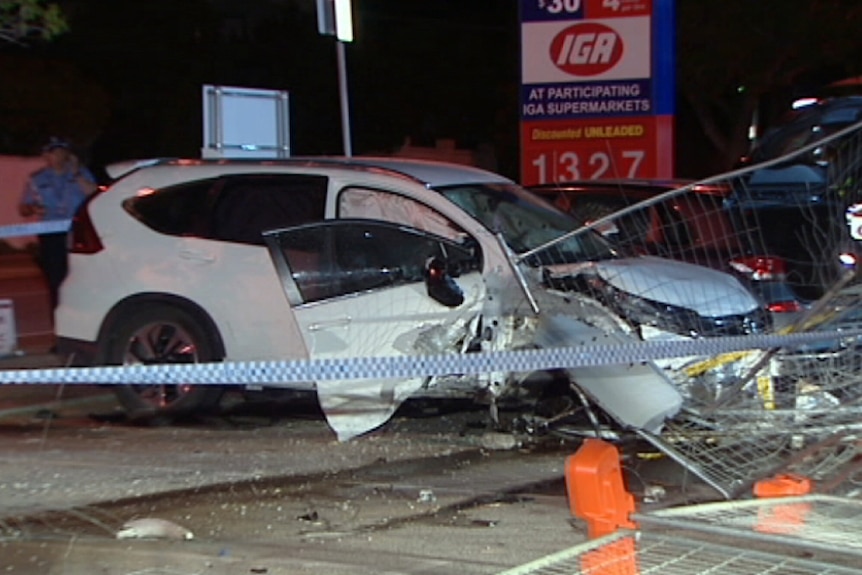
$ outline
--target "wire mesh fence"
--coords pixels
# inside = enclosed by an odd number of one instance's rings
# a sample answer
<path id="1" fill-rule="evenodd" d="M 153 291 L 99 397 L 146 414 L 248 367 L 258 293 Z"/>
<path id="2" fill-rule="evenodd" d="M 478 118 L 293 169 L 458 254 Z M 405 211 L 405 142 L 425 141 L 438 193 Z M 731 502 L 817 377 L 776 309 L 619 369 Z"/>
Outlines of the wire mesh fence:
<path id="1" fill-rule="evenodd" d="M 594 540 L 500 573 L 500 575 L 601 575 L 609 574 L 632 575 L 640 573 L 658 573 L 674 575 L 697 575 L 710 573 L 737 574 L 803 575 L 808 574 L 837 575 L 859 574 L 859 569 L 824 562 L 801 559 L 790 554 L 781 554 L 707 542 L 692 538 L 645 532 L 630 533 L 622 532 Z"/>
<path id="2" fill-rule="evenodd" d="M 858 566 L 862 550 L 858 535 L 862 522 L 862 503 L 857 499 L 824 495 L 807 495 L 738 501 L 728 501 L 672 508 L 634 514 L 632 518 L 639 527 L 638 531 L 620 531 L 558 552 L 506 571 L 501 575 L 515 575 L 677 573 L 683 574 L 718 573 L 823 574 L 860 573 Z"/>
<path id="3" fill-rule="evenodd" d="M 805 496 L 722 502 L 660 510 L 638 515 L 637 519 L 642 528 L 670 527 L 710 534 L 737 536 L 751 544 L 752 540 L 769 541 L 799 548 L 808 548 L 855 556 L 862 557 L 862 543 L 857 536 L 862 524 L 862 501 L 855 499 L 822 495 L 805 495 Z"/>
<path id="4" fill-rule="evenodd" d="M 698 182 L 571 182 L 537 187 L 535 191 L 584 221 L 585 228 L 518 255 L 521 262 L 541 261 L 545 266 L 545 282 L 562 289 L 580 291 L 602 302 L 642 340 L 679 340 L 754 333 L 830 332 L 835 337 L 819 344 L 731 353 L 715 357 L 685 357 L 655 361 L 681 394 L 682 407 L 660 432 L 640 429 L 640 435 L 729 498 L 759 479 L 786 465 L 801 448 L 826 442 L 836 434 L 857 433 L 862 425 L 862 340 L 848 334 L 862 325 L 862 285 L 858 284 L 857 261 L 862 254 L 862 123 L 821 138 L 822 134 L 804 134 L 809 145 L 774 159 Z M 623 256 L 697 265 L 700 282 L 682 272 L 675 281 L 662 273 L 637 273 L 632 266 L 597 265 L 574 278 L 563 262 L 577 240 L 588 247 L 598 234 Z M 735 309 L 727 290 L 717 286 L 730 275 L 761 303 L 757 310 Z"/>

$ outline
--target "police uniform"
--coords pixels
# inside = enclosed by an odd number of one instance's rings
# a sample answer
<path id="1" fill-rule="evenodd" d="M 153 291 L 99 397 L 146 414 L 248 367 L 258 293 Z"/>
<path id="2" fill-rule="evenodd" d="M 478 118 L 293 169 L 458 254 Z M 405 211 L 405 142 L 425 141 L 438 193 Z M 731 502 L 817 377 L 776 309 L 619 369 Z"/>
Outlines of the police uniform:
<path id="1" fill-rule="evenodd" d="M 42 168 L 31 174 L 22 195 L 21 203 L 30 206 L 42 206 L 45 210 L 42 221 L 71 219 L 78 207 L 83 203 L 88 195 L 77 180 L 80 176 L 95 184 L 95 179 L 92 174 L 86 167 L 81 166 L 74 172 L 69 168 L 59 173 L 49 167 Z M 39 262 L 45 274 L 50 289 L 53 308 L 58 304 L 58 291 L 61 283 L 68 273 L 67 233 L 59 233 L 39 234 Z"/>

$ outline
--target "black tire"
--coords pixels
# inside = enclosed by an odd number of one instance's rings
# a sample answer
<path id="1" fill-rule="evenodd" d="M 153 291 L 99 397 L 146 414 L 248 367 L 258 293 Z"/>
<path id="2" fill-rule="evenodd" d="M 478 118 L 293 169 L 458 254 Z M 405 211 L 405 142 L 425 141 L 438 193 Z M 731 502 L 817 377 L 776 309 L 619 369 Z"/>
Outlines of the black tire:
<path id="1" fill-rule="evenodd" d="M 194 363 L 221 360 L 217 355 L 216 338 L 189 313 L 175 306 L 160 304 L 147 304 L 118 321 L 112 331 L 106 352 L 107 364 L 114 365 Z M 118 401 L 132 419 L 154 421 L 172 420 L 177 417 L 213 410 L 219 403 L 224 390 L 221 386 L 201 385 L 119 385 L 113 387 Z"/>

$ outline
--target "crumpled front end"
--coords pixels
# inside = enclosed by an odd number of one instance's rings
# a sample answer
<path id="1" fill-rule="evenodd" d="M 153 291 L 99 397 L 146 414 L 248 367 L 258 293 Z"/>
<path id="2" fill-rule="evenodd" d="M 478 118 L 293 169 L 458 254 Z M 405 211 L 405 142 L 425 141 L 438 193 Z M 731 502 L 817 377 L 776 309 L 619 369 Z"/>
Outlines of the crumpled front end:
<path id="1" fill-rule="evenodd" d="M 574 384 L 580 389 L 599 407 L 625 429 L 640 429 L 653 433 L 659 433 L 666 419 L 673 417 L 682 406 L 682 395 L 659 368 L 652 362 L 637 363 L 620 363 L 611 365 L 591 367 L 573 367 L 566 370 Z M 619 332 L 607 332 L 571 317 L 556 315 L 544 318 L 540 323 L 535 335 L 536 345 L 542 348 L 573 347 L 592 345 L 607 345 L 611 353 L 614 346 L 632 342 L 631 337 Z"/>
<path id="2" fill-rule="evenodd" d="M 391 338 L 399 354 L 416 357 L 453 354 L 453 365 L 465 354 L 545 348 L 567 348 L 600 344 L 607 345 L 608 349 L 640 340 L 638 330 L 603 302 L 580 293 L 555 290 L 527 275 L 514 263 L 501 262 L 482 275 L 480 281 L 467 287 L 465 302 L 454 309 L 442 320 L 418 321 L 406 331 Z M 451 373 L 429 373 L 426 377 L 406 380 L 389 379 L 384 375 L 359 381 L 320 382 L 317 389 L 320 403 L 330 425 L 342 441 L 376 428 L 386 422 L 403 402 L 412 397 L 451 398 L 471 397 L 490 404 L 493 415 L 498 399 L 522 397 L 529 374 L 500 372 L 465 374 L 453 369 Z M 543 372 L 564 370 L 569 382 L 624 429 L 641 429 L 657 434 L 666 420 L 680 410 L 682 399 L 677 389 L 662 370 L 652 362 L 595 366 L 543 366 Z M 465 278 L 455 278 L 462 285 Z"/>

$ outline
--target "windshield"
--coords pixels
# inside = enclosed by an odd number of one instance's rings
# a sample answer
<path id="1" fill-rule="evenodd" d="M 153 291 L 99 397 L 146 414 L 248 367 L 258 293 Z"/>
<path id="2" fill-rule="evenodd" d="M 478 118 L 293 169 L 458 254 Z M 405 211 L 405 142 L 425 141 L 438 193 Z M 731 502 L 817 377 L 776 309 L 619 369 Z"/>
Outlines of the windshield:
<path id="1" fill-rule="evenodd" d="M 519 186 L 512 184 L 473 184 L 437 188 L 438 192 L 457 205 L 492 232 L 501 234 L 509 247 L 517 254 L 523 254 L 544 246 L 550 242 L 554 242 L 529 259 L 530 264 L 560 264 L 609 259 L 616 255 L 604 238 L 593 230 L 587 230 L 559 241 L 554 241 L 582 227 L 580 222 Z"/>

